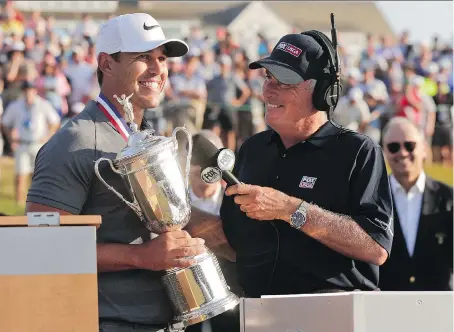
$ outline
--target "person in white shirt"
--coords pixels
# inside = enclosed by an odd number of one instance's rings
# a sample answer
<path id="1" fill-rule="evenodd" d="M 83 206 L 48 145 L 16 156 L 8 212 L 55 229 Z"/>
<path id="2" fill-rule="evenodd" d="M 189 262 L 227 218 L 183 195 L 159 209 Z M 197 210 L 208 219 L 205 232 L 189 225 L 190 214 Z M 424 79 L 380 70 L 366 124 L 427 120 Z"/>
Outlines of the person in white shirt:
<path id="1" fill-rule="evenodd" d="M 370 93 L 371 90 L 376 90 L 380 92 L 380 93 L 383 97 L 384 101 L 388 101 L 389 97 L 386 86 L 383 81 L 375 77 L 375 67 L 371 66 L 370 66 L 365 69 L 363 76 L 363 81 L 360 86 L 364 94 Z"/>
<path id="2" fill-rule="evenodd" d="M 85 54 L 83 48 L 79 46 L 73 48 L 71 59 L 72 60 L 64 71 L 65 74 L 71 86 L 71 93 L 69 97 L 69 101 L 70 105 L 80 102 L 85 102 L 84 97 L 86 96 L 86 92 L 87 86 L 91 86 L 93 76 L 96 71 L 95 67 L 87 63 L 84 59 Z"/>
<path id="3" fill-rule="evenodd" d="M 385 155 L 392 171 L 390 178 L 390 184 L 394 200 L 394 204 L 397 212 L 405 240 L 408 253 L 412 256 L 414 252 L 419 217 L 425 185 L 426 175 L 423 169 L 423 161 L 425 157 L 425 153 L 423 143 L 423 139 L 421 139 L 419 130 L 399 119 L 400 120 L 391 120 L 387 133 L 385 144 Z M 400 135 L 401 139 L 396 138 Z M 395 149 L 400 149 L 396 152 L 395 153 Z"/>
<path id="4" fill-rule="evenodd" d="M 338 124 L 348 129 L 359 132 L 362 132 L 369 120 L 370 115 L 370 111 L 368 106 L 364 99 L 363 93 L 361 89 L 357 87 L 353 87 L 349 92 L 347 96 L 342 96 L 339 100 L 338 104 L 334 111 L 333 116 L 333 120 Z"/>
<path id="5" fill-rule="evenodd" d="M 365 125 L 364 134 L 370 137 L 376 144 L 380 144 L 381 139 L 382 123 L 383 118 L 387 115 L 386 112 L 389 111 L 389 99 L 387 99 L 387 92 L 382 89 L 381 84 L 373 84 L 369 86 L 369 88 L 364 99 L 367 104 L 370 111 L 370 116 L 369 116 L 367 125 Z"/>
<path id="6" fill-rule="evenodd" d="M 362 81 L 362 75 L 360 70 L 356 67 L 350 67 L 346 72 L 346 74 L 344 78 L 343 77 L 342 91 L 341 91 L 343 96 L 347 96 L 351 89 L 361 86 L 359 85 Z"/>
<path id="7" fill-rule="evenodd" d="M 380 280 L 379 287 L 383 290 L 406 291 L 452 290 L 453 252 L 453 192 L 452 187 L 435 180 L 426 175 L 424 171 L 424 162 L 427 152 L 425 148 L 424 134 L 409 118 L 397 117 L 390 120 L 383 131 L 383 143 L 385 156 L 391 169 L 390 184 L 394 206 L 394 238 L 390 258 L 387 262 L 380 267 Z"/>
<path id="8" fill-rule="evenodd" d="M 95 38 L 98 32 L 98 24 L 95 23 L 89 14 L 84 13 L 82 16 L 82 20 L 76 27 L 73 33 L 73 37 L 75 41 L 79 43 L 83 41 L 87 38 L 91 38 L 91 39 Z"/>
<path id="9" fill-rule="evenodd" d="M 9 104 L 5 111 L 2 120 L 2 127 L 14 153 L 16 178 L 16 199 L 17 203 L 21 204 L 25 203 L 26 193 L 26 180 L 29 175 L 33 173 L 35 159 L 39 150 L 46 141 L 56 132 L 60 125 L 60 118 L 57 112 L 48 101 L 40 97 L 37 93 L 37 88 L 31 83 L 26 81 L 22 87 L 24 96 Z"/>
<path id="10" fill-rule="evenodd" d="M 173 92 L 171 98 L 172 103 L 176 103 L 178 106 L 170 120 L 173 122 L 174 126 L 186 125 L 189 131 L 194 133 L 202 128 L 203 117 L 206 106 L 207 92 L 205 82 L 196 72 L 200 63 L 198 57 L 190 55 L 186 58 L 184 68 L 182 73 L 174 75 L 170 78 L 171 87 Z"/>

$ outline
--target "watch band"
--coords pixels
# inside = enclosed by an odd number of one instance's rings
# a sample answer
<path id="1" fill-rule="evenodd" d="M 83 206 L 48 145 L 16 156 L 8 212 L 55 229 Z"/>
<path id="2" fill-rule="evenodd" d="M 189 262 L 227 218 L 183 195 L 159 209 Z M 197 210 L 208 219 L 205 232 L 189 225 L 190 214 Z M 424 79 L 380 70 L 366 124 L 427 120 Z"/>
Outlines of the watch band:
<path id="1" fill-rule="evenodd" d="M 293 212 L 290 218 L 290 225 L 294 228 L 299 229 L 306 223 L 307 207 L 306 208 L 307 203 L 303 200 L 294 213 Z"/>

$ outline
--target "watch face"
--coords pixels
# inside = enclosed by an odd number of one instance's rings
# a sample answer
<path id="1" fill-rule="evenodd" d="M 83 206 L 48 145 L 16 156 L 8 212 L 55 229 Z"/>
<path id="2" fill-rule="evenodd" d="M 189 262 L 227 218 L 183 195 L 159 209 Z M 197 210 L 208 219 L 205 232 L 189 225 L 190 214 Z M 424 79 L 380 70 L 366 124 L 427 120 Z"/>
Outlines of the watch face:
<path id="1" fill-rule="evenodd" d="M 298 211 L 293 214 L 291 219 L 291 223 L 294 228 L 298 228 L 299 229 L 303 224 L 304 226 L 305 220 L 305 215 L 302 213 Z"/>
<path id="2" fill-rule="evenodd" d="M 304 200 L 297 209 L 291 216 L 291 226 L 298 229 L 302 227 L 305 224 L 306 220 L 306 208 Z"/>

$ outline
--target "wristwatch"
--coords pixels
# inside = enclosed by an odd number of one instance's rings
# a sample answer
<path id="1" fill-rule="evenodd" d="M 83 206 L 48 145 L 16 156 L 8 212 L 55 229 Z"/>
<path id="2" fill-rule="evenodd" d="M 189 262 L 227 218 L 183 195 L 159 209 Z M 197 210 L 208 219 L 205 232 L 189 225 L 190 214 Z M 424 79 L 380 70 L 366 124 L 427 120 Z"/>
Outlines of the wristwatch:
<path id="1" fill-rule="evenodd" d="M 291 214 L 290 221 L 290 225 L 296 229 L 300 229 L 306 222 L 306 216 L 307 210 L 306 206 L 307 202 L 303 201 L 302 202 L 298 207 L 295 212 Z"/>

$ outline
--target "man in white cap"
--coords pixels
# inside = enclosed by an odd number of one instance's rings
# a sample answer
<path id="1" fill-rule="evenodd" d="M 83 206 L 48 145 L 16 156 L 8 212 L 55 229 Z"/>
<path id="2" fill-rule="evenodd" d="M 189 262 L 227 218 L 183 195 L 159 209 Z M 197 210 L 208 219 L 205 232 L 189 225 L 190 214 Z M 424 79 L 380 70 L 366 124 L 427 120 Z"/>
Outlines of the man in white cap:
<path id="1" fill-rule="evenodd" d="M 204 252 L 204 240 L 191 237 L 186 231 L 171 231 L 150 239 L 150 234 L 135 213 L 100 182 L 94 172 L 94 161 L 102 157 L 113 159 L 125 145 L 131 130 L 124 118 L 124 109 L 113 96 L 132 95 L 130 99 L 134 113 L 134 121 L 142 130 L 148 125 L 143 118 L 144 109 L 157 107 L 160 100 L 160 95 L 168 77 L 167 58 L 184 56 L 188 51 L 188 47 L 182 40 L 166 39 L 159 23 L 148 14 L 136 13 L 114 17 L 101 26 L 97 40 L 98 80 L 102 91 L 95 101 L 90 101 L 83 111 L 61 128 L 38 153 L 34 175 L 27 199 L 27 212 L 54 211 L 65 214 L 101 215 L 103 223 L 97 231 L 97 260 L 100 331 L 107 332 L 130 331 L 146 331 L 153 332 L 163 330 L 171 320 L 172 310 L 161 281 L 160 271 L 171 268 L 186 267 L 194 263 L 190 257 Z M 128 199 L 132 199 L 120 176 L 111 171 L 106 162 L 100 169 L 102 177 Z"/>
<path id="2" fill-rule="evenodd" d="M 358 87 L 354 87 L 350 89 L 347 95 L 341 97 L 338 104 L 333 113 L 333 120 L 338 124 L 348 129 L 355 131 L 361 132 L 369 120 L 370 112 L 369 108 L 367 104 L 364 100 L 364 96 L 362 90 Z"/>

